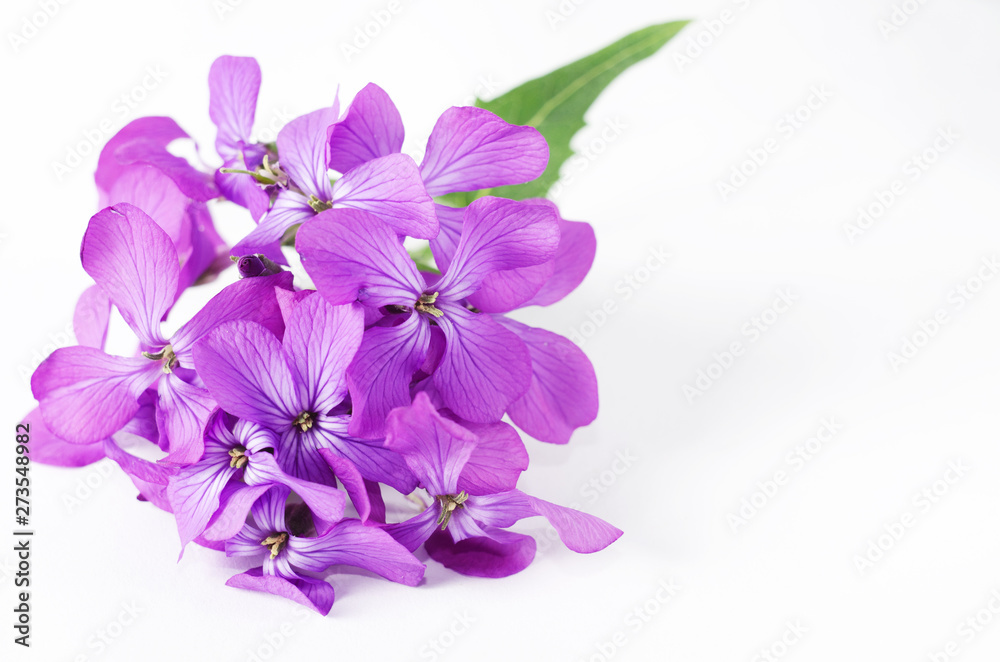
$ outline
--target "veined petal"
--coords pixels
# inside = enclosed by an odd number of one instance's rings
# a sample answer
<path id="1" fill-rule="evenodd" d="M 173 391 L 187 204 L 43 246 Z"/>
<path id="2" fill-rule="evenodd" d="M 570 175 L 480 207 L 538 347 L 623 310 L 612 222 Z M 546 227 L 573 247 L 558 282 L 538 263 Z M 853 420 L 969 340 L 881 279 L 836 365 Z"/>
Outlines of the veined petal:
<path id="1" fill-rule="evenodd" d="M 532 375 L 530 385 L 526 392 L 507 409 L 512 421 L 523 430 L 540 441 L 562 444 L 567 443 L 575 429 L 590 424 L 596 418 L 598 411 L 598 390 L 597 379 L 592 364 L 580 348 L 566 338 L 543 329 L 533 328 L 510 319 L 497 317 L 497 321 L 515 333 L 523 341 L 531 356 Z"/>
<path id="2" fill-rule="evenodd" d="M 212 64 L 209 75 L 209 116 L 218 129 L 215 143 L 217 151 L 224 159 L 228 159 L 239 153 L 243 143 L 250 139 L 261 81 L 261 70 L 256 60 L 251 57 L 227 56 L 218 57 Z"/>
<path id="3" fill-rule="evenodd" d="M 437 235 L 439 229 L 432 199 L 425 189 L 418 170 L 411 157 L 401 154 L 393 154 L 371 160 L 357 166 L 344 174 L 337 182 L 333 189 L 332 202 L 335 208 L 349 208 L 372 212 L 400 234 L 429 240 Z"/>
<path id="4" fill-rule="evenodd" d="M 289 316 L 283 342 L 289 362 L 298 375 L 297 384 L 300 390 L 302 401 L 308 403 L 311 411 L 326 413 L 342 401 L 347 392 L 346 371 L 362 341 L 364 315 L 360 305 L 334 306 L 320 296 L 309 296 L 294 306 Z"/>
<path id="5" fill-rule="evenodd" d="M 290 489 L 282 485 L 272 485 L 270 489 L 257 500 L 251 508 L 251 512 L 258 527 L 266 531 L 279 532 L 287 530 L 285 516 L 286 504 Z"/>
<path id="6" fill-rule="evenodd" d="M 335 522 L 343 516 L 346 499 L 344 492 L 330 486 L 297 478 L 282 471 L 274 457 L 266 452 L 251 454 L 245 475 L 247 485 L 253 485 L 269 483 L 283 485 L 291 489 L 302 498 L 315 517 L 326 522 Z"/>
<path id="7" fill-rule="evenodd" d="M 575 289 L 583 280 L 589 271 L 596 253 L 596 239 L 593 228 L 588 223 L 559 219 L 560 240 L 556 255 L 553 260 L 554 268 L 552 276 L 525 306 L 530 305 L 547 306 L 559 301 Z M 557 209 L 552 202 L 541 199 L 533 199 L 529 201 L 550 205 L 553 209 Z"/>
<path id="8" fill-rule="evenodd" d="M 186 208 L 190 200 L 173 182 L 168 176 L 158 169 L 149 165 L 132 165 L 124 168 L 110 189 L 105 207 L 125 203 L 129 204 L 145 212 L 170 238 L 179 254 L 183 248 L 182 224 Z"/>
<path id="9" fill-rule="evenodd" d="M 327 171 L 327 130 L 337 119 L 337 109 L 332 107 L 317 110 L 292 120 L 279 131 L 277 138 L 277 144 L 281 168 L 286 172 L 294 183 L 307 194 L 315 195 L 320 201 L 330 201 L 332 197 L 332 189 Z"/>
<path id="10" fill-rule="evenodd" d="M 332 304 L 341 305 L 359 301 L 367 306 L 376 307 L 387 305 L 414 305 L 423 290 L 423 282 L 413 262 L 401 244 L 397 235 L 389 226 L 368 212 L 354 210 L 332 209 L 321 213 L 311 222 L 301 227 L 296 238 L 296 250 L 300 253 L 304 267 L 322 295 Z"/>
<path id="11" fill-rule="evenodd" d="M 411 552 L 415 550 L 429 538 L 438 526 L 438 521 L 441 511 L 440 503 L 435 500 L 433 504 L 416 516 L 402 522 L 385 524 L 380 527 L 388 533 L 398 542 Z"/>
<path id="12" fill-rule="evenodd" d="M 425 567 L 407 550 L 387 533 L 379 528 L 365 525 L 356 519 L 341 520 L 325 535 L 315 538 L 290 537 L 287 549 L 289 561 L 294 567 L 319 573 L 332 565 L 348 565 L 368 570 L 392 581 L 415 587 L 423 578 Z"/>
<path id="13" fill-rule="evenodd" d="M 468 296 L 468 302 L 484 313 L 505 313 L 527 304 L 552 278 L 555 268 L 555 261 L 551 260 L 541 264 L 490 273 L 481 282 L 479 290 Z"/>
<path id="14" fill-rule="evenodd" d="M 284 326 L 274 288 L 292 290 L 293 275 L 288 271 L 274 275 L 242 279 L 227 286 L 210 300 L 186 323 L 171 337 L 171 344 L 181 366 L 192 367 L 192 347 L 201 338 L 218 325 L 235 320 L 246 320 L 258 323 L 276 335 L 281 334 Z"/>
<path id="15" fill-rule="evenodd" d="M 139 410 L 139 397 L 162 373 L 160 363 L 143 358 L 127 358 L 110 356 L 95 348 L 75 346 L 57 349 L 35 370 L 31 382 L 33 396 L 39 401 L 42 415 L 48 428 L 60 438 L 72 443 L 88 444 L 103 440 L 122 428 Z"/>
<path id="16" fill-rule="evenodd" d="M 329 155 L 328 164 L 334 170 L 344 173 L 365 162 L 380 157 L 400 152 L 404 139 L 404 128 L 399 112 L 385 91 L 373 83 L 368 83 L 354 98 L 344 117 L 328 130 Z"/>
<path id="17" fill-rule="evenodd" d="M 278 193 L 271 208 L 256 227 L 233 247 L 231 254 L 238 256 L 255 253 L 271 254 L 270 250 L 276 242 L 280 242 L 286 231 L 295 225 L 304 223 L 315 217 L 316 213 L 303 195 L 293 191 L 285 190 Z"/>
<path id="18" fill-rule="evenodd" d="M 413 473 L 420 479 L 422 486 L 433 495 L 457 494 L 460 475 L 478 443 L 477 437 L 457 423 L 443 417 L 435 410 L 426 393 L 420 392 L 416 396 L 411 406 L 395 408 L 388 415 L 385 445 L 402 456 Z"/>
<path id="19" fill-rule="evenodd" d="M 108 295 L 130 327 L 135 331 L 141 341 L 150 347 L 161 347 L 166 344 L 159 330 L 160 321 L 175 301 L 179 274 L 179 264 L 177 254 L 169 237 L 153 220 L 140 209 L 124 203 L 103 210 L 92 217 L 82 243 L 81 254 L 84 269 Z"/>
<path id="20" fill-rule="evenodd" d="M 83 292 L 75 306 L 73 321 L 73 330 L 78 344 L 82 346 L 104 349 L 109 325 L 112 305 L 106 293 L 98 285 L 93 285 Z"/>
<path id="21" fill-rule="evenodd" d="M 196 462 L 202 455 L 204 448 L 203 434 L 207 420 L 218 404 L 207 390 L 189 383 L 172 373 L 160 379 L 158 392 L 157 419 L 159 429 L 165 433 L 169 442 L 169 456 L 164 460 L 169 463 L 181 465 Z"/>
<path id="22" fill-rule="evenodd" d="M 430 240 L 430 246 L 438 269 L 445 273 L 449 270 L 451 262 L 457 250 L 461 238 L 465 207 L 450 207 L 435 202 L 435 212 L 439 222 L 440 233 L 434 238 Z"/>
<path id="23" fill-rule="evenodd" d="M 270 204 L 270 196 L 257 182 L 252 175 L 243 173 L 222 172 L 221 169 L 216 171 L 214 178 L 215 183 L 221 194 L 227 199 L 247 209 L 255 222 L 259 222 L 267 211 Z M 245 162 L 244 157 L 237 155 L 226 160 L 223 164 L 223 168 L 232 169 L 247 170 L 248 166 Z"/>
<path id="24" fill-rule="evenodd" d="M 433 381 L 448 408 L 464 419 L 475 422 L 487 423 L 499 421 L 510 404 L 525 393 L 531 382 L 531 358 L 523 342 L 513 333 L 485 314 L 475 314 L 460 306 L 446 302 L 438 306 L 445 315 L 437 320 L 446 337 L 446 346 L 443 358 L 433 376 Z"/>
<path id="25" fill-rule="evenodd" d="M 95 182 L 102 196 L 103 207 L 109 204 L 105 198 L 125 168 L 129 167 L 132 163 L 121 158 L 122 149 L 132 143 L 140 142 L 149 151 L 166 151 L 167 146 L 175 140 L 191 138 L 171 117 L 143 117 L 133 120 L 108 140 L 101 152 L 95 174 Z"/>
<path id="26" fill-rule="evenodd" d="M 535 265 L 551 260 L 555 255 L 559 242 L 558 217 L 550 207 L 491 197 L 483 197 L 474 201 L 467 207 L 464 215 L 462 236 L 453 259 L 441 281 L 437 285 L 443 296 L 455 299 L 463 298 L 476 291 L 486 276 L 493 272 Z"/>
<path id="27" fill-rule="evenodd" d="M 529 464 L 528 454 L 523 442 L 515 429 L 506 423 L 502 422 L 483 424 L 466 421 L 459 421 L 463 428 L 476 436 L 477 443 L 462 470 L 458 480 L 458 489 L 473 495 L 490 494 L 514 489 L 521 473 L 527 469 Z"/>
<path id="28" fill-rule="evenodd" d="M 194 347 L 193 355 L 197 371 L 213 396 L 226 411 L 242 418 L 248 419 L 277 431 L 288 429 L 302 410 L 296 391 L 292 372 L 286 361 L 284 352 L 278 339 L 264 327 L 254 322 L 239 320 L 222 324 L 200 340 Z"/>
<path id="29" fill-rule="evenodd" d="M 56 466 L 75 467 L 82 467 L 93 463 L 105 457 L 102 440 L 89 444 L 78 444 L 66 442 L 55 435 L 45 424 L 39 408 L 35 408 L 24 417 L 23 422 L 30 427 L 30 461 Z"/>
<path id="30" fill-rule="evenodd" d="M 451 107 L 440 116 L 429 138 L 420 171 L 428 191 L 432 196 L 461 191 L 473 191 L 497 186 L 519 184 L 535 179 L 543 173 L 548 163 L 549 150 L 544 137 L 533 127 L 511 125 L 488 110 L 472 107 Z"/>
<path id="31" fill-rule="evenodd" d="M 103 441 L 105 454 L 119 465 L 130 478 L 152 486 L 166 487 L 178 469 L 149 461 L 131 454 L 120 447 L 112 436 Z"/>
<path id="32" fill-rule="evenodd" d="M 371 500 L 367 485 L 354 463 L 327 448 L 320 448 L 319 453 L 348 494 L 363 523 L 367 521 L 372 511 Z"/>
<path id="33" fill-rule="evenodd" d="M 224 489 L 220 497 L 220 505 L 203 534 L 204 538 L 213 541 L 228 541 L 240 532 L 246 525 L 246 519 L 254 503 L 266 492 L 271 488 L 271 484 L 248 486 L 235 482 L 230 482 Z M 259 543 L 265 536 L 261 536 L 254 545 L 264 551 Z M 227 555 L 229 551 L 229 546 L 227 542 Z"/>
<path id="34" fill-rule="evenodd" d="M 222 490 L 238 470 L 227 462 L 212 458 L 180 469 L 176 475 L 171 478 L 167 490 L 167 496 L 176 519 L 182 547 L 181 554 L 186 545 L 204 532 L 214 513 L 218 510 Z"/>
<path id="35" fill-rule="evenodd" d="M 393 408 L 410 404 L 410 383 L 414 374 L 424 362 L 430 343 L 430 326 L 415 312 L 397 326 L 375 326 L 365 331 L 361 344 L 347 372 L 348 383 L 354 409 L 349 430 L 353 436 L 364 438 L 383 437 L 386 417 Z"/>

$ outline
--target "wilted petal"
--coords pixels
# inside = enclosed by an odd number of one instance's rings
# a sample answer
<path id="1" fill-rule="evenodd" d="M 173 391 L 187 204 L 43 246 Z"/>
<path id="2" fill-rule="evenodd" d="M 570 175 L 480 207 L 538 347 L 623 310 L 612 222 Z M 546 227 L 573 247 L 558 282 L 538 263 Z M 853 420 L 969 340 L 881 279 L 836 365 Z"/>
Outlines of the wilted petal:
<path id="1" fill-rule="evenodd" d="M 350 208 L 371 212 L 388 224 L 399 234 L 425 239 L 430 239 L 436 236 L 439 230 L 432 200 L 425 189 L 416 166 L 411 157 L 400 154 L 393 154 L 368 161 L 350 170 L 339 179 L 334 187 L 332 201 L 335 208 Z"/>
<path id="2" fill-rule="evenodd" d="M 385 91 L 373 83 L 368 83 L 354 98 L 344 117 L 329 129 L 329 166 L 342 174 L 369 160 L 400 152 L 404 139 L 404 128 L 399 112 Z"/>
<path id="3" fill-rule="evenodd" d="M 488 110 L 472 107 L 452 107 L 445 111 L 438 120 L 428 140 L 426 151 L 420 170 L 429 193 L 434 196 L 460 191 L 473 191 L 497 186 L 519 184 L 535 179 L 543 173 L 548 162 L 548 146 L 543 136 L 533 127 L 511 125 Z"/>

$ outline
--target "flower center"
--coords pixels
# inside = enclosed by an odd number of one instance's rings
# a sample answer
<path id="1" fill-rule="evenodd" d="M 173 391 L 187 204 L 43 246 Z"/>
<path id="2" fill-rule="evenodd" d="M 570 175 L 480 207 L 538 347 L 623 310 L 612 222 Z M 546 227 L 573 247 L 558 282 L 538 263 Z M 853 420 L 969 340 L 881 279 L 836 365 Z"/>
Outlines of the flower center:
<path id="1" fill-rule="evenodd" d="M 294 419 L 293 424 L 294 426 L 298 427 L 301 432 L 305 432 L 312 428 L 315 418 L 315 414 L 307 411 L 303 411 Z"/>
<path id="2" fill-rule="evenodd" d="M 442 511 L 436 523 L 441 526 L 442 532 L 446 529 L 450 521 L 452 514 L 456 509 L 463 508 L 463 504 L 468 499 L 468 495 L 464 490 L 458 494 L 438 495 L 435 497 L 440 503 L 442 507 Z"/>
<path id="3" fill-rule="evenodd" d="M 431 294 L 427 293 L 423 293 L 418 299 L 415 305 L 415 309 L 419 312 L 428 314 L 434 317 L 443 317 L 444 313 L 433 305 L 435 303 L 439 293 L 436 292 Z"/>
<path id="4" fill-rule="evenodd" d="M 287 544 L 288 540 L 288 534 L 284 532 L 281 532 L 270 535 L 261 542 L 261 545 L 270 548 L 270 558 L 273 560 Z"/>
<path id="5" fill-rule="evenodd" d="M 241 446 L 230 449 L 229 454 L 231 458 L 230 467 L 240 469 L 248 464 L 249 458 L 246 454 L 247 449 Z"/>
<path id="6" fill-rule="evenodd" d="M 327 210 L 332 209 L 333 206 L 331 202 L 321 200 L 316 196 L 311 194 L 308 199 L 308 203 L 311 208 L 318 213 Z"/>
<path id="7" fill-rule="evenodd" d="M 141 353 L 147 359 L 164 362 L 163 363 L 162 369 L 164 373 L 169 374 L 172 372 L 172 368 L 177 365 L 177 359 L 171 345 L 168 345 L 156 353 L 152 353 L 144 351 Z"/>

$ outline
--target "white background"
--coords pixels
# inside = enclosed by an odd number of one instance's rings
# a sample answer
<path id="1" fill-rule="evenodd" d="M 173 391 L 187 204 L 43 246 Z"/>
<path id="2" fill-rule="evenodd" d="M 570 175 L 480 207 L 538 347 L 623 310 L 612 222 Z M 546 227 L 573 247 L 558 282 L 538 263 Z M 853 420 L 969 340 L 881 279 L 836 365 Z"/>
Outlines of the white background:
<path id="1" fill-rule="evenodd" d="M 412 589 L 352 573 L 331 576 L 339 598 L 325 619 L 278 598 L 224 587 L 241 567 L 210 551 L 190 547 L 182 563 L 171 517 L 139 502 L 125 475 L 104 465 L 70 471 L 33 465 L 32 649 L 13 646 L 10 544 L 1 545 L 3 659 L 80 660 L 265 660 L 755 660 L 764 648 L 787 660 L 996 660 L 1000 652 L 1000 622 L 987 608 L 1000 584 L 1000 463 L 997 396 L 1000 279 L 975 281 L 983 260 L 1000 254 L 997 5 L 987 0 L 927 0 L 895 33 L 882 34 L 894 0 L 703 2 L 563 2 L 534 2 L 407 2 L 350 62 L 341 49 L 386 3 L 244 1 L 221 16 L 213 2 L 69 1 L 16 51 L 9 41 L 40 8 L 36 0 L 5 1 L 2 45 L 5 209 L 0 222 L 4 322 L 3 413 L 12 450 L 14 425 L 33 405 L 25 373 L 64 336 L 75 300 L 88 282 L 77 257 L 80 239 L 97 201 L 92 181 L 96 150 L 60 179 L 53 168 L 105 121 L 116 129 L 139 115 L 171 115 L 211 153 L 206 73 L 218 54 L 255 55 L 264 69 L 257 129 L 329 103 L 338 83 L 345 101 L 370 80 L 388 90 L 402 112 L 414 154 L 445 107 L 498 94 L 654 22 L 701 17 L 660 53 L 623 74 L 597 101 L 574 145 L 588 156 L 563 170 L 571 179 L 556 197 L 566 217 L 593 222 L 600 246 L 593 270 L 580 289 L 552 309 L 527 312 L 521 319 L 564 334 L 583 333 L 601 384 L 601 417 L 562 448 L 528 441 L 533 460 L 521 488 L 552 501 L 575 504 L 622 527 L 625 536 L 604 552 L 585 557 L 548 543 L 541 519 L 522 523 L 543 548 L 531 568 L 507 580 L 464 579 L 429 561 L 425 585 Z M 724 199 L 717 185 L 770 139 L 776 150 L 737 191 Z M 844 228 L 898 179 L 903 191 L 852 243 Z M 787 459 L 831 416 L 841 429 L 802 465 Z M 243 212 L 219 208 L 217 224 L 233 240 L 251 227 Z M 4 450 L 0 484 L 0 495 L 13 492 L 13 452 Z M 895 367 L 888 356 L 916 334 L 917 355 Z M 941 308 L 948 319 L 930 338 L 916 332 Z M 780 315 L 767 312 L 781 290 L 798 298 Z M 914 179 L 911 159 L 928 151 L 936 161 Z M 701 396 L 689 396 L 701 370 L 716 377 Z M 735 342 L 741 351 L 725 370 L 712 364 Z M 942 128 L 959 136 L 945 151 L 932 148 Z M 148 67 L 166 74 L 162 81 L 139 93 Z M 654 272 L 642 270 L 656 249 L 670 255 Z M 731 20 L 713 38 L 707 29 L 725 8 Z M 586 324 L 608 300 L 614 311 L 599 326 Z M 756 493 L 780 471 L 786 476 L 768 498 Z M 744 498 L 760 507 L 733 529 Z M 910 523 L 897 540 L 881 536 L 903 519 Z M 607 121 L 625 126 L 607 142 L 600 137 Z M 957 286 L 980 289 L 959 308 Z M 797 111 L 804 120 L 790 133 L 782 118 Z M 13 504 L 5 500 L 2 528 L 12 530 Z M 862 572 L 856 559 L 888 549 Z M 774 322 L 754 338 L 754 317 Z M 671 599 L 658 586 L 666 580 L 679 587 Z M 145 98 L 127 110 L 122 94 Z M 978 614 L 984 626 L 960 626 Z"/>

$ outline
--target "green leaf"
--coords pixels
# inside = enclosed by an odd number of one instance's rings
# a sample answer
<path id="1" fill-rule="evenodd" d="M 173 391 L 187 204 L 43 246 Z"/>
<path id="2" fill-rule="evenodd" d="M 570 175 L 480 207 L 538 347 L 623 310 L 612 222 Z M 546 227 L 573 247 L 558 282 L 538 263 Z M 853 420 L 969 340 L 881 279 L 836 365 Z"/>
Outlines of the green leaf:
<path id="1" fill-rule="evenodd" d="M 550 157 L 546 170 L 539 178 L 525 184 L 500 187 L 488 190 L 442 196 L 441 202 L 461 207 L 486 194 L 516 199 L 543 197 L 558 180 L 560 168 L 573 153 L 570 144 L 571 139 L 585 124 L 584 115 L 603 90 L 619 75 L 634 64 L 654 54 L 686 25 L 689 21 L 676 21 L 650 26 L 632 33 L 599 51 L 541 77 L 527 82 L 491 101 L 477 100 L 476 105 L 491 111 L 510 123 L 536 127 L 549 143 Z"/>

